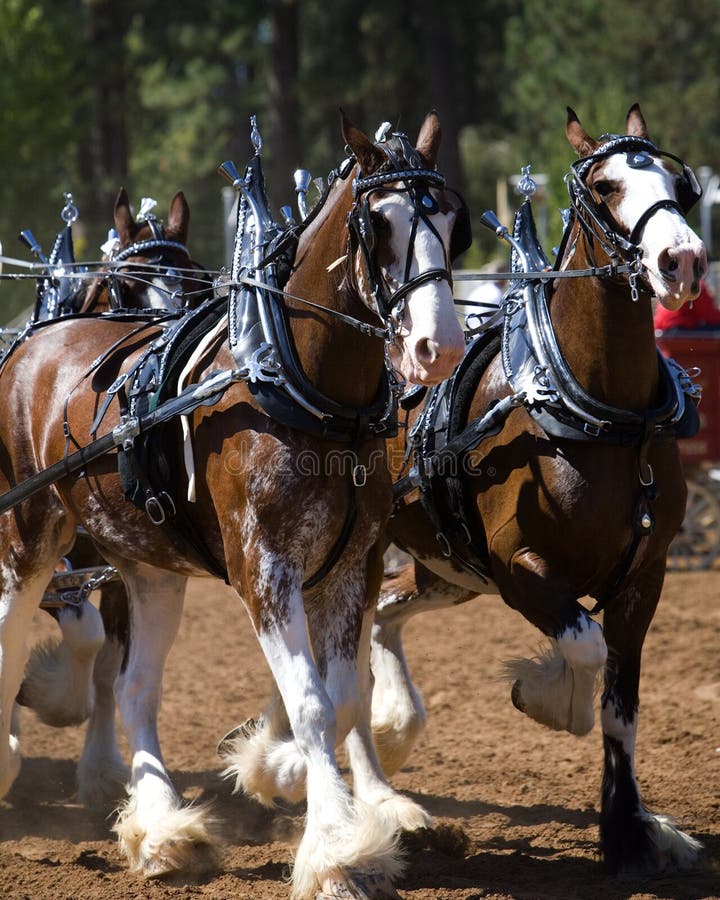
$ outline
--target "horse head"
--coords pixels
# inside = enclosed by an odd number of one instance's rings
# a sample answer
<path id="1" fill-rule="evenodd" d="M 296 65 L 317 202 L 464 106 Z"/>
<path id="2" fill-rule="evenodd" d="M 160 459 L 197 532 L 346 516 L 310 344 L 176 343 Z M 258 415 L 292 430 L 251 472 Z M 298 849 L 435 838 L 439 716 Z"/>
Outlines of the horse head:
<path id="1" fill-rule="evenodd" d="M 682 160 L 657 148 L 648 137 L 647 127 L 639 106 L 635 103 L 626 116 L 626 135 L 603 135 L 597 139 L 590 137 L 580 123 L 574 111 L 568 107 L 566 134 L 571 145 L 581 158 L 572 166 L 571 196 L 581 219 L 601 240 L 606 237 L 622 257 L 640 259 L 644 276 L 657 299 L 668 309 L 676 309 L 698 296 L 701 281 L 707 270 L 707 257 L 703 243 L 687 223 L 685 215 L 702 193 L 692 170 Z"/>
<path id="2" fill-rule="evenodd" d="M 82 311 L 99 310 L 110 308 L 146 308 L 169 309 L 198 306 L 209 288 L 208 280 L 197 263 L 192 260 L 186 246 L 190 216 L 189 206 L 182 190 L 175 193 L 170 205 L 166 226 L 151 211 L 155 201 L 143 201 L 143 206 L 136 219 L 133 214 L 126 189 L 122 187 L 116 200 L 114 210 L 114 236 L 104 245 L 105 259 L 111 264 L 106 275 L 91 284 Z"/>
<path id="3" fill-rule="evenodd" d="M 404 135 L 396 133 L 375 144 L 343 114 L 342 126 L 344 138 L 357 163 L 353 183 L 353 206 L 348 220 L 351 228 L 350 276 L 365 304 L 389 324 L 393 335 L 391 362 L 408 382 L 430 384 L 447 379 L 462 358 L 465 340 L 454 311 L 450 265 L 454 257 L 467 248 L 471 240 L 466 206 L 457 195 L 445 188 L 443 176 L 435 169 L 442 131 L 436 113 L 429 114 L 421 127 L 415 148 Z"/>

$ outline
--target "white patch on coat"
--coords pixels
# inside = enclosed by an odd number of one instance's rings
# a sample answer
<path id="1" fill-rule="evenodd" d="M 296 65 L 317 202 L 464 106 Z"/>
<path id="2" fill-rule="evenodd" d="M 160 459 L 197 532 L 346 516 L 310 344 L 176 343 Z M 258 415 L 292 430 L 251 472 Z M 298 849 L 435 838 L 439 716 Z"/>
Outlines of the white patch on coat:
<path id="1" fill-rule="evenodd" d="M 533 659 L 509 659 L 505 664 L 505 675 L 513 684 L 513 701 L 517 708 L 535 720 L 555 730 L 564 730 L 577 735 L 587 734 L 594 725 L 594 699 L 599 676 L 607 658 L 607 648 L 600 625 L 584 615 L 577 624 L 564 630 L 557 640 L 553 640 Z"/>
<path id="2" fill-rule="evenodd" d="M 17 737 L 12 732 L 15 700 L 21 683 L 28 654 L 27 636 L 30 630 L 33 614 L 52 575 L 54 560 L 33 577 L 19 582 L 15 571 L 6 564 L 0 566 L 0 583 L 2 587 L 0 598 L 0 800 L 8 792 L 20 769 L 20 749 Z"/>
<path id="3" fill-rule="evenodd" d="M 623 717 L 619 716 L 612 696 L 602 705 L 601 718 L 603 733 L 621 744 L 623 750 L 631 762 L 634 758 L 636 733 L 637 733 L 637 709 L 635 712 L 632 721 L 626 721 Z"/>
<path id="4" fill-rule="evenodd" d="M 407 381 L 414 383 L 432 384 L 447 378 L 461 361 L 465 346 L 463 333 L 455 313 L 451 286 L 446 279 L 428 281 L 406 294 L 404 312 L 398 334 L 400 346 L 393 351 L 393 363 Z M 373 212 L 385 216 L 391 228 L 392 265 L 381 269 L 391 292 L 401 287 L 406 281 L 432 269 L 447 269 L 450 264 L 445 256 L 450 243 L 450 234 L 455 215 L 453 211 L 429 216 L 437 235 L 423 219 L 418 220 L 409 273 L 406 280 L 406 267 L 414 209 L 407 195 L 403 193 L 378 193 L 373 194 L 370 202 Z M 358 282 L 364 284 L 364 263 L 359 263 Z"/>

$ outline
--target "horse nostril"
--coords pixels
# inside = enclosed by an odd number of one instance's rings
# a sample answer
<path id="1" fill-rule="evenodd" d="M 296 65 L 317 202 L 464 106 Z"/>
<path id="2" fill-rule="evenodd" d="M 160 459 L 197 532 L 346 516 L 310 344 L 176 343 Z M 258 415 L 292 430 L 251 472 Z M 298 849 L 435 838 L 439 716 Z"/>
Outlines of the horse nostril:
<path id="1" fill-rule="evenodd" d="M 673 255 L 671 249 L 664 249 L 658 258 L 658 266 L 659 270 L 664 276 L 668 276 L 678 268 L 678 262 L 677 257 Z"/>
<path id="2" fill-rule="evenodd" d="M 433 341 L 427 338 L 423 338 L 422 340 L 418 341 L 415 347 L 415 358 L 421 365 L 425 366 L 430 365 L 435 362 L 438 356 L 437 349 L 437 344 Z"/>

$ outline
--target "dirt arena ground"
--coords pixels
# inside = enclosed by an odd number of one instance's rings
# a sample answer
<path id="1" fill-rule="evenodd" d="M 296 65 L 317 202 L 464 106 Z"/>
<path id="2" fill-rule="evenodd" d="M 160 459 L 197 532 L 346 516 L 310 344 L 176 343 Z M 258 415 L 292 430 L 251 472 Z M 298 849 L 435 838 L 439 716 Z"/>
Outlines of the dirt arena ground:
<path id="1" fill-rule="evenodd" d="M 394 779 L 397 786 L 425 805 L 441 828 L 407 849 L 407 873 L 398 888 L 406 900 L 517 900 L 570 898 L 614 900 L 696 900 L 720 896 L 720 573 L 671 575 L 646 644 L 641 690 L 641 721 L 637 752 L 639 778 L 646 803 L 655 811 L 671 814 L 706 846 L 700 870 L 689 875 L 615 881 L 604 878 L 596 857 L 601 741 L 598 727 L 584 739 L 548 732 L 512 708 L 508 686 L 498 676 L 505 657 L 533 654 L 538 642 L 537 632 L 495 598 L 416 618 L 406 633 L 409 658 L 428 707 L 429 729 L 407 767 Z M 73 801 L 74 764 L 82 744 L 82 729 L 52 730 L 23 710 L 24 768 L 0 811 L 0 897 L 15 900 L 91 900 L 197 898 L 228 900 L 285 898 L 292 841 L 300 819 L 290 811 L 268 812 L 246 798 L 233 796 L 221 778 L 215 744 L 230 726 L 260 709 L 270 678 L 242 609 L 227 588 L 206 582 L 192 582 L 181 632 L 168 663 L 160 725 L 166 760 L 185 798 L 213 798 L 225 823 L 228 845 L 223 872 L 194 882 L 146 882 L 127 873 L 104 816 L 90 814 Z M 37 634 L 55 627 L 46 616 Z"/>

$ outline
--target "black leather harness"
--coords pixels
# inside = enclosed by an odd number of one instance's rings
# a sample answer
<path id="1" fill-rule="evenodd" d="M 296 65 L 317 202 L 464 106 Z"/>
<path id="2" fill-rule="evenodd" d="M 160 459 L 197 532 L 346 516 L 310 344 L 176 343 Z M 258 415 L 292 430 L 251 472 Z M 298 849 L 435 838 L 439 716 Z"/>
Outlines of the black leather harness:
<path id="1" fill-rule="evenodd" d="M 134 364 L 109 388 L 91 429 L 95 435 L 111 402 L 116 398 L 120 405 L 120 423 L 113 431 L 82 448 L 69 434 L 65 458 L 0 497 L 0 512 L 9 508 L 116 447 L 126 496 L 147 511 L 154 524 L 167 526 L 175 543 L 186 552 L 189 546 L 211 572 L 227 578 L 223 563 L 215 559 L 194 528 L 190 512 L 173 498 L 171 473 L 175 466 L 178 442 L 173 421 L 202 405 L 215 404 L 231 384 L 243 380 L 271 419 L 314 436 L 348 444 L 357 454 L 361 441 L 395 433 L 398 386 L 387 364 L 376 399 L 365 408 L 347 407 L 320 393 L 306 378 L 296 353 L 283 298 L 283 288 L 293 263 L 300 230 L 312 221 L 313 213 L 300 228 L 281 230 L 269 213 L 258 149 L 243 178 L 231 179 L 240 192 L 236 238 L 228 296 L 208 301 L 196 310 L 175 315 L 173 324 L 164 315 L 162 331 Z M 423 168 L 418 154 L 408 160 L 402 151 L 410 146 L 404 136 L 394 135 L 386 151 L 389 164 L 366 181 L 357 177 L 354 188 L 355 204 L 349 218 L 352 234 L 359 234 L 352 224 L 365 193 L 402 180 L 415 205 L 417 215 L 425 219 L 439 210 L 427 206 L 427 184 L 440 185 L 445 181 L 436 171 Z M 200 340 L 227 314 L 229 344 L 237 369 L 214 373 L 176 395 L 177 377 Z M 452 279 L 448 268 L 431 270 L 408 279 L 397 291 L 386 295 L 384 277 L 372 279 L 383 295 L 375 294 L 378 308 L 386 319 L 382 329 L 334 311 L 322 308 L 366 334 L 391 340 L 394 334 L 388 322 L 409 291 L 430 279 Z M 365 482 L 364 466 L 354 466 L 349 507 L 342 529 L 324 564 L 303 586 L 312 587 L 324 578 L 340 558 L 356 522 L 356 490 Z M 465 249 L 470 239 L 468 222 L 456 223 L 455 245 Z M 356 167 L 351 158 L 332 177 L 346 178 Z M 375 259 L 360 236 L 358 246 L 366 261 Z M 91 372 L 107 357 L 105 353 L 91 366 Z M 156 235 L 143 249 L 159 239 Z M 78 449 L 70 452 L 71 440 Z M 145 323 L 160 324 L 159 318 Z"/>
<path id="2" fill-rule="evenodd" d="M 598 611 L 627 574 L 641 538 L 653 531 L 652 502 L 658 492 L 646 457 L 652 440 L 694 436 L 699 427 L 697 407 L 701 391 L 684 369 L 657 352 L 663 402 L 659 408 L 638 413 L 608 406 L 587 393 L 575 379 L 559 347 L 549 314 L 546 282 L 552 280 L 552 272 L 538 240 L 530 203 L 528 198 L 516 213 L 513 240 L 513 272 L 536 273 L 504 299 L 502 326 L 481 332 L 469 342 L 463 362 L 449 380 L 431 390 L 408 438 L 412 470 L 394 485 L 396 502 L 417 487 L 423 509 L 435 529 L 442 554 L 464 570 L 486 581 L 489 574 L 489 561 L 483 528 L 474 504 L 465 467 L 467 454 L 491 435 L 498 434 L 511 410 L 521 404 L 551 439 L 616 444 L 638 447 L 639 489 L 633 519 L 633 539 L 611 576 L 594 610 Z M 489 407 L 482 417 L 468 422 L 470 404 L 484 371 L 499 351 L 511 395 Z M 536 276 L 547 270 L 547 278 Z"/>

